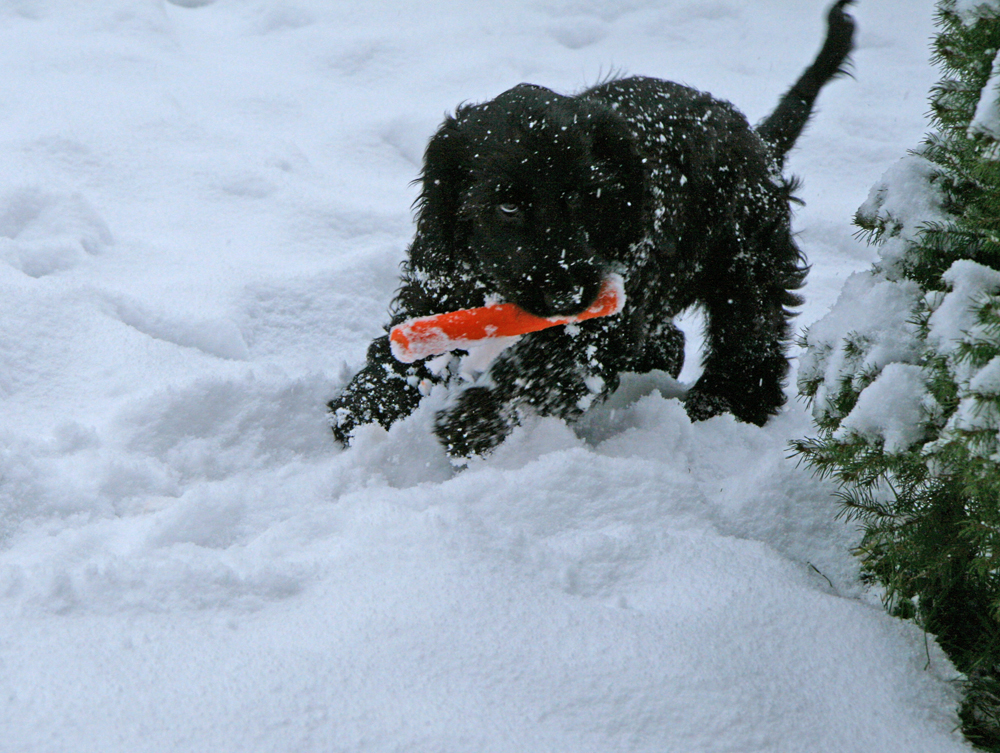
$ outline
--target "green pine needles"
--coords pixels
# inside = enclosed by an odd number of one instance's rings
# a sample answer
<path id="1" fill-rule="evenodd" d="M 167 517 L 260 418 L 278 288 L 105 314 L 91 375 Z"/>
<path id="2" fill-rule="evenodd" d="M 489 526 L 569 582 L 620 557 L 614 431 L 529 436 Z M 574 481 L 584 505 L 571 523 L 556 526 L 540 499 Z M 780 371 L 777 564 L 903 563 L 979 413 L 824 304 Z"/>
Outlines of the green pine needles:
<path id="1" fill-rule="evenodd" d="M 857 550 L 865 580 L 882 589 L 886 606 L 894 615 L 915 620 L 936 638 L 968 681 L 961 716 L 966 737 L 983 748 L 1000 751 L 1000 0 L 939 0 L 932 60 L 944 76 L 931 92 L 932 132 L 920 147 L 888 170 L 856 214 L 859 235 L 879 248 L 879 261 L 871 271 L 851 276 L 834 308 L 804 334 L 798 388 L 811 405 L 818 436 L 793 442 L 794 451 L 819 473 L 839 481 L 844 516 L 862 523 L 864 534 Z"/>

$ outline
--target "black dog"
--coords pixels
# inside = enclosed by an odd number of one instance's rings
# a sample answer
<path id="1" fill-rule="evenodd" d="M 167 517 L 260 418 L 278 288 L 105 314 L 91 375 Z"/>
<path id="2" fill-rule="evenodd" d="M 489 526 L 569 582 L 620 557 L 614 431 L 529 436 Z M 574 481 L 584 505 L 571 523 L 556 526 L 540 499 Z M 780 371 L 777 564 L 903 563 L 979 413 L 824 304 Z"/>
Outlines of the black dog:
<path id="1" fill-rule="evenodd" d="M 495 299 L 510 301 L 539 316 L 576 314 L 590 305 L 608 271 L 623 275 L 627 300 L 622 314 L 529 334 L 503 352 L 480 377 L 470 381 L 424 362 L 408 365 L 393 360 L 386 336 L 372 342 L 365 367 L 329 405 L 334 435 L 345 446 L 357 425 L 376 422 L 385 427 L 413 412 L 429 384 L 451 384 L 451 403 L 437 415 L 436 433 L 452 455 L 484 453 L 503 441 L 524 409 L 572 420 L 616 388 L 620 373 L 662 370 L 676 377 L 682 366 L 684 337 L 671 321 L 682 310 L 699 303 L 707 314 L 705 371 L 686 396 L 686 411 L 695 421 L 729 411 L 741 421 L 761 425 L 782 406 L 790 316 L 807 268 L 790 232 L 790 195 L 795 185 L 780 176 L 784 158 L 808 120 L 820 87 L 841 73 L 852 46 L 854 23 L 844 8 L 854 0 L 839 0 L 828 13 L 828 36 L 816 60 L 755 131 L 731 104 L 671 82 L 641 77 L 613 80 L 570 97 L 522 83 L 485 104 L 462 107 L 440 127 L 426 149 L 416 233 L 392 310 L 392 325 L 409 318 L 478 306 Z"/>

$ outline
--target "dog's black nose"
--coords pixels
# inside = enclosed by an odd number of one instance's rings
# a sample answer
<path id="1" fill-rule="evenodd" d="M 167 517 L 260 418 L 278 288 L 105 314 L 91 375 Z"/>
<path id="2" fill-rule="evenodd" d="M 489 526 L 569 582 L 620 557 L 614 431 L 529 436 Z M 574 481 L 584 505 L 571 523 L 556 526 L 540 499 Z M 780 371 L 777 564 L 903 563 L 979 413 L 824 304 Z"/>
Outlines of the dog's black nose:
<path id="1" fill-rule="evenodd" d="M 589 265 L 585 267 L 582 265 L 567 275 L 551 275 L 544 285 L 540 286 L 539 297 L 543 310 L 542 316 L 572 316 L 582 313 L 591 305 L 599 294 L 602 275 L 598 269 Z"/>
<path id="2" fill-rule="evenodd" d="M 507 298 L 528 312 L 539 317 L 572 316 L 582 313 L 592 304 L 599 294 L 604 273 L 598 264 L 580 263 L 573 266 L 562 263 L 544 269 L 534 268 L 523 274 L 507 290 Z"/>

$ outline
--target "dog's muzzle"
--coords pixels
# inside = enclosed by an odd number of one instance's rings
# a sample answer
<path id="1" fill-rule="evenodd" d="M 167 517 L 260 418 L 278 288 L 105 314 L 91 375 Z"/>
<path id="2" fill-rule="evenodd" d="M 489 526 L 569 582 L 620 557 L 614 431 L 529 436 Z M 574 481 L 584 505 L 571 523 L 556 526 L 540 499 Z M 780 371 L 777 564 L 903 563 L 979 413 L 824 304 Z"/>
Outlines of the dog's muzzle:
<path id="1" fill-rule="evenodd" d="M 542 298 L 543 305 L 550 313 L 546 315 L 574 315 L 587 308 L 592 301 L 587 289 L 584 285 L 576 285 L 569 289 L 562 291 L 542 291 Z"/>
<path id="2" fill-rule="evenodd" d="M 547 317 L 558 316 L 574 316 L 586 310 L 598 296 L 604 275 L 598 267 L 587 264 L 568 269 L 561 268 L 543 276 L 535 276 L 518 301 L 522 308 L 537 316 Z"/>

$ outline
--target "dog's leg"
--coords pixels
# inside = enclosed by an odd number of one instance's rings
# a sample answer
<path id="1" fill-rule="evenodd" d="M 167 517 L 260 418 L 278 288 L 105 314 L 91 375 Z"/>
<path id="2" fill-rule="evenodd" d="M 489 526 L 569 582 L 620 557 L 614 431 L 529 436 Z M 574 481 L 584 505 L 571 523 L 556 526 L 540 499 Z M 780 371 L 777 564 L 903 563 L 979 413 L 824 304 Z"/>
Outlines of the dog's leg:
<path id="1" fill-rule="evenodd" d="M 706 306 L 709 320 L 703 374 L 687 395 L 685 407 L 692 420 L 702 420 L 730 411 L 738 420 L 762 426 L 786 401 L 782 387 L 789 366 L 785 355 L 784 318 L 780 306 L 752 304 L 732 290 L 731 295 Z"/>
<path id="2" fill-rule="evenodd" d="M 423 361 L 411 364 L 403 364 L 395 359 L 390 351 L 388 335 L 374 339 L 368 350 L 366 366 L 352 379 L 342 393 L 328 403 L 332 432 L 341 445 L 347 446 L 357 426 L 376 422 L 387 429 L 395 422 L 408 416 L 416 409 L 423 396 L 420 389 L 429 384 L 441 384 L 447 377 L 432 374 Z M 454 309 L 482 305 L 481 292 L 477 298 L 473 283 L 462 284 L 463 270 L 447 263 L 437 264 L 443 270 L 434 276 L 418 265 L 417 261 L 425 261 L 442 242 L 426 233 L 418 236 L 409 250 L 409 258 L 403 266 L 402 283 L 396 294 L 391 309 L 390 327 L 412 317 L 428 315 Z"/>
<path id="3" fill-rule="evenodd" d="M 722 256 L 730 261 L 724 268 L 713 270 L 709 277 L 712 282 L 701 295 L 707 317 L 704 372 L 686 398 L 686 410 L 693 420 L 701 420 L 728 411 L 741 421 L 761 425 L 785 403 L 783 385 L 788 369 L 786 350 L 790 334 L 791 307 L 801 303 L 801 298 L 791 291 L 800 287 L 805 271 L 785 220 L 778 219 L 769 233 L 749 244 L 750 248 L 766 249 L 767 253 L 732 253 Z M 735 250 L 747 245 L 733 241 Z"/>
<path id="4" fill-rule="evenodd" d="M 684 333 L 674 325 L 671 319 L 665 317 L 647 337 L 642 352 L 638 358 L 627 364 L 626 369 L 638 373 L 646 373 L 653 370 L 660 370 L 665 372 L 676 379 L 683 367 L 685 338 Z"/>
<path id="5" fill-rule="evenodd" d="M 560 327 L 533 333 L 503 353 L 477 383 L 457 393 L 452 405 L 438 414 L 435 432 L 449 453 L 455 457 L 487 453 L 500 443 L 519 423 L 521 410 L 526 409 L 543 416 L 550 416 L 569 421 L 577 420 L 593 404 L 602 400 L 618 386 L 618 374 L 627 368 L 622 349 L 611 346 L 614 325 L 606 320 L 592 320 L 578 325 L 571 333 Z"/>
<path id="6" fill-rule="evenodd" d="M 450 456 L 457 457 L 467 457 L 485 454 L 500 444 L 518 423 L 516 406 L 510 401 L 507 391 L 481 385 L 470 387 L 459 393 L 452 406 L 439 412 L 436 418 L 435 433 Z"/>
<path id="7" fill-rule="evenodd" d="M 422 398 L 418 386 L 425 379 L 435 380 L 422 364 L 401 364 L 392 357 L 389 347 L 388 335 L 374 340 L 367 351 L 367 364 L 350 382 L 340 395 L 328 403 L 332 431 L 336 439 L 344 446 L 348 445 L 353 431 L 357 426 L 376 422 L 385 428 L 413 412 Z"/>

